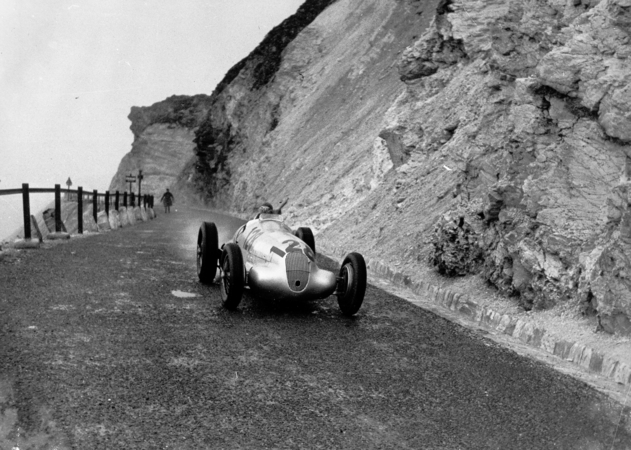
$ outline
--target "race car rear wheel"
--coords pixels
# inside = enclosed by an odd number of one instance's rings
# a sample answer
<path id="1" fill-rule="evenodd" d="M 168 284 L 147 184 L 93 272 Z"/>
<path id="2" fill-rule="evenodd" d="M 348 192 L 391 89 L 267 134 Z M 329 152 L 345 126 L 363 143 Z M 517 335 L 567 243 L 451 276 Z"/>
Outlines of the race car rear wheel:
<path id="1" fill-rule="evenodd" d="M 314 254 L 316 253 L 315 240 L 313 233 L 311 229 L 307 227 L 300 227 L 295 231 L 294 235 L 304 242 L 310 247 Z"/>
<path id="2" fill-rule="evenodd" d="M 208 284 L 212 283 L 215 277 L 217 269 L 217 264 L 219 252 L 218 247 L 218 234 L 216 226 L 213 222 L 203 222 L 199 230 L 197 241 L 197 272 L 199 280 L 204 284 Z"/>
<path id="3" fill-rule="evenodd" d="M 243 260 L 240 248 L 235 243 L 227 243 L 224 247 L 221 259 L 221 268 L 222 272 L 221 279 L 221 295 L 224 307 L 232 310 L 237 308 L 242 298 L 244 285 L 244 269 Z"/>
<path id="4" fill-rule="evenodd" d="M 361 254 L 353 252 L 347 255 L 342 264 L 340 269 L 337 290 L 338 304 L 343 314 L 350 316 L 356 314 L 362 305 L 365 294 L 367 283 L 367 273 L 365 261 Z"/>

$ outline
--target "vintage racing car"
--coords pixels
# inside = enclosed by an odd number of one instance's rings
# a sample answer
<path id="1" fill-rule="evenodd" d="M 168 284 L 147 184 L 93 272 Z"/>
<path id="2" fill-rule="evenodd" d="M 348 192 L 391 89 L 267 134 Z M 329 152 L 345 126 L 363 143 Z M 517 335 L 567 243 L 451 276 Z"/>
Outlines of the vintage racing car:
<path id="1" fill-rule="evenodd" d="M 203 222 L 198 233 L 197 246 L 197 273 L 201 283 L 212 284 L 219 269 L 223 305 L 229 309 L 235 309 L 240 304 L 244 289 L 248 289 L 256 296 L 268 298 L 312 300 L 325 298 L 336 294 L 342 314 L 353 315 L 360 309 L 364 298 L 367 282 L 367 273 L 364 259 L 360 253 L 349 253 L 343 261 L 338 274 L 318 267 L 315 256 L 315 240 L 310 228 L 303 227 L 293 231 L 286 225 L 279 214 L 261 214 L 255 219 L 251 220 L 237 230 L 232 239 L 219 248 L 217 226 L 212 222 Z"/>

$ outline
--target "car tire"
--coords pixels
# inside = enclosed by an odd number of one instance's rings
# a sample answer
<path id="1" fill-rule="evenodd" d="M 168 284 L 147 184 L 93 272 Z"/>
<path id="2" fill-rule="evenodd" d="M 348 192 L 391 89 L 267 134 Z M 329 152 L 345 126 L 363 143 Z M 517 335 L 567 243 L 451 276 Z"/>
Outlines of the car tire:
<path id="1" fill-rule="evenodd" d="M 351 316 L 357 313 L 363 302 L 367 284 L 367 271 L 365 261 L 361 254 L 353 252 L 347 255 L 342 264 L 340 269 L 337 290 L 338 304 L 342 313 L 347 316 Z"/>
<path id="2" fill-rule="evenodd" d="M 315 239 L 313 233 L 311 229 L 307 227 L 300 227 L 295 231 L 294 235 L 300 239 L 304 242 L 310 247 L 314 254 L 316 254 Z"/>
<path id="3" fill-rule="evenodd" d="M 237 308 L 242 298 L 244 286 L 244 268 L 242 254 L 240 248 L 235 243 L 227 243 L 224 247 L 221 259 L 221 284 L 220 288 L 223 305 L 228 309 L 233 310 Z"/>
<path id="4" fill-rule="evenodd" d="M 219 253 L 218 244 L 218 234 L 216 226 L 213 222 L 203 222 L 199 230 L 197 241 L 197 272 L 200 282 L 207 284 L 211 284 L 215 277 L 217 270 L 217 265 Z"/>

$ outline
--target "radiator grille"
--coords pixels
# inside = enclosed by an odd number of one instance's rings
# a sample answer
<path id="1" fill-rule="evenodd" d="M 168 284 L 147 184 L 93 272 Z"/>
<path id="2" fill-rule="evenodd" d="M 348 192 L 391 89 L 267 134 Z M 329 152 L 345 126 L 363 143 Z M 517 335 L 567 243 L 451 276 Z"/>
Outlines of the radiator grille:
<path id="1" fill-rule="evenodd" d="M 302 252 L 291 252 L 286 255 L 285 260 L 288 283 L 290 289 L 295 292 L 300 292 L 306 288 L 309 278 L 310 273 L 309 270 L 309 260 Z"/>

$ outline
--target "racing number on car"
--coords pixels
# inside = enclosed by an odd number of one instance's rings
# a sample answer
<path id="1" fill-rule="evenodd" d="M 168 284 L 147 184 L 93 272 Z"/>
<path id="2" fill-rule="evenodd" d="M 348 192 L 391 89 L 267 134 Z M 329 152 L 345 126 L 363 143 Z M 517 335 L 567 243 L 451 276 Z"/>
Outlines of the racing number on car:
<path id="1" fill-rule="evenodd" d="M 286 244 L 288 244 L 285 250 L 288 253 L 296 252 L 300 252 L 299 242 L 292 240 L 286 240 L 281 243 Z"/>
<path id="2" fill-rule="evenodd" d="M 282 258 L 289 253 L 299 252 L 305 254 L 310 260 L 315 261 L 315 255 L 312 250 L 308 246 L 304 248 L 300 248 L 300 244 L 298 241 L 290 240 L 286 240 L 281 243 L 288 244 L 284 251 L 275 246 L 271 247 L 270 252 L 278 255 Z"/>
<path id="3" fill-rule="evenodd" d="M 281 258 L 285 256 L 286 254 L 287 253 L 275 246 L 272 246 L 270 250 L 271 253 L 274 253 L 280 256 Z"/>

